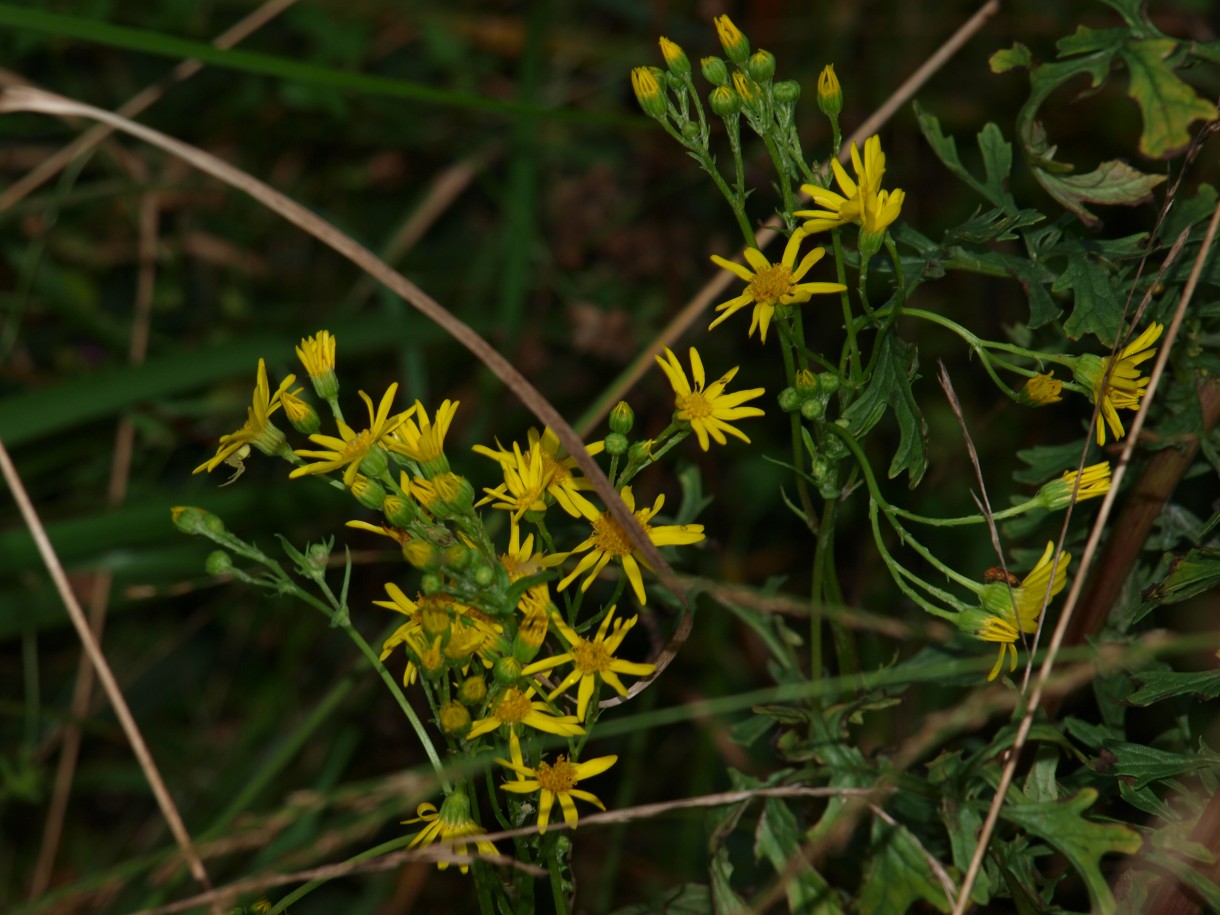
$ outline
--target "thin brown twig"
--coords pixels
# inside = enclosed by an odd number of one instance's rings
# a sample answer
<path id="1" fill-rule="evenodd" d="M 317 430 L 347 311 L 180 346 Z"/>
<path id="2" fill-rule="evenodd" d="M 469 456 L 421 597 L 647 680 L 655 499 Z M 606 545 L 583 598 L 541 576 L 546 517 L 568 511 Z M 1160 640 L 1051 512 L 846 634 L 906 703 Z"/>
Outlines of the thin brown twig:
<path id="1" fill-rule="evenodd" d="M 1007 792 L 1014 776 L 1020 753 L 1027 739 L 1044 690 L 1074 611 L 1079 601 L 1087 575 L 1097 551 L 1101 536 L 1114 505 L 1124 476 L 1161 378 L 1220 225 L 1220 206 L 1216 207 L 1206 233 L 1150 374 L 1148 389 L 1124 442 L 1121 456 L 1113 473 L 1111 487 L 1104 498 L 1086 543 L 1078 570 L 1047 650 L 1047 654 L 1028 697 L 1025 710 L 999 784 L 978 838 L 978 843 L 962 885 L 959 899 L 952 915 L 962 915 L 968 902 Z"/>
<path id="2" fill-rule="evenodd" d="M 115 131 L 111 127 L 98 125 L 82 134 L 76 139 L 45 159 L 37 166 L 0 193 L 0 213 L 8 210 L 61 171 L 77 158 L 93 150 Z M 196 59 L 187 59 L 178 63 L 165 78 L 143 89 L 116 110 L 121 117 L 134 118 L 153 105 L 176 83 L 184 82 L 206 66 Z M 296 3 L 298 0 L 270 0 L 216 37 L 212 43 L 216 48 L 227 49 L 239 43 Z"/>
<path id="3" fill-rule="evenodd" d="M 2 440 L 0 438 L 0 471 L 9 487 L 33 539 L 91 661 L 158 804 L 193 876 L 204 888 L 211 891 L 211 883 L 175 803 L 164 782 L 107 661 L 72 590 L 60 561 L 31 500 Z M 219 906 L 213 906 L 215 912 L 220 913 Z"/>
<path id="4" fill-rule="evenodd" d="M 611 408 L 634 387 L 652 366 L 664 347 L 671 347 L 689 328 L 721 295 L 735 279 L 734 275 L 719 269 L 628 366 L 612 389 L 602 399 L 600 408 L 584 418 L 577 430 L 582 437 L 587 437 L 605 418 Z M 842 163 L 848 160 L 852 143 L 860 144 L 875 133 L 962 47 L 1000 10 L 1000 0 L 988 0 L 932 54 L 867 118 L 862 122 L 841 147 L 838 157 Z M 756 235 L 758 250 L 764 250 L 778 235 L 776 228 L 780 223 L 778 216 L 771 216 Z"/>
<path id="5" fill-rule="evenodd" d="M 82 733 L 80 722 L 88 716 L 93 691 L 94 671 L 88 652 L 81 651 L 70 709 L 70 718 L 63 731 L 62 745 L 41 844 L 30 885 L 29 899 L 37 899 L 49 887 L 79 753 Z M 152 302 L 155 285 L 159 203 L 155 192 L 141 197 L 139 209 L 139 261 L 128 356 L 132 365 L 143 363 L 147 353 Z M 106 502 L 111 509 L 125 502 L 132 461 L 135 428 L 131 416 L 123 415 L 117 425 Z M 88 602 L 88 625 L 100 644 L 111 592 L 112 576 L 109 570 L 101 569 L 94 576 Z"/>

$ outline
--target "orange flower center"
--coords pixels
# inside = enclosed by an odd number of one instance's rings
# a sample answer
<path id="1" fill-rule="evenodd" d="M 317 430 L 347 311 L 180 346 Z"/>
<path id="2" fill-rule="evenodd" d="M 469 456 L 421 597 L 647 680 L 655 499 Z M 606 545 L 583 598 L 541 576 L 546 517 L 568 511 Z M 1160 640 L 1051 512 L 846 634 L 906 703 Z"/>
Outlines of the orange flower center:
<path id="1" fill-rule="evenodd" d="M 495 716 L 505 723 L 514 724 L 522 721 L 531 709 L 529 700 L 525 694 L 514 688 L 510 688 L 505 693 L 496 708 Z"/>
<path id="2" fill-rule="evenodd" d="M 620 525 L 607 512 L 593 523 L 593 536 L 595 547 L 616 559 L 631 554 L 633 550 L 632 542 Z M 636 516 L 647 535 L 651 529 L 641 516 L 643 513 L 637 512 Z"/>
<path id="3" fill-rule="evenodd" d="M 758 272 L 748 286 L 748 291 L 755 302 L 775 305 L 781 298 L 790 292 L 792 284 L 792 277 L 789 268 L 778 263 Z"/>
<path id="4" fill-rule="evenodd" d="M 676 406 L 685 419 L 690 420 L 705 419 L 713 414 L 713 407 L 702 391 L 693 391 L 689 394 L 679 395 L 676 399 Z"/>
<path id="5" fill-rule="evenodd" d="M 575 665 L 580 670 L 585 673 L 592 673 L 599 672 L 609 669 L 613 659 L 602 642 L 580 640 L 571 650 Z"/>
<path id="6" fill-rule="evenodd" d="M 362 461 L 374 444 L 374 440 L 370 430 L 363 430 L 347 443 L 338 458 L 344 463 L 357 463 Z"/>
<path id="7" fill-rule="evenodd" d="M 569 791 L 575 786 L 578 780 L 576 767 L 568 761 L 566 756 L 561 755 L 553 764 L 542 762 L 536 770 L 536 777 L 542 789 L 558 793 Z"/>

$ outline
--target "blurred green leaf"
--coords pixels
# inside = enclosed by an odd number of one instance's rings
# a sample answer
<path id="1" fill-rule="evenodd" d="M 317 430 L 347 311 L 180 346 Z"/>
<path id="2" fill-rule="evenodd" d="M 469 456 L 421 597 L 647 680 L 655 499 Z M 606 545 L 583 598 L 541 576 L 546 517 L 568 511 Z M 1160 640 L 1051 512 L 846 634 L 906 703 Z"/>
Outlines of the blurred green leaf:
<path id="1" fill-rule="evenodd" d="M 1193 88 L 1178 77 L 1170 61 L 1179 45 L 1172 39 L 1129 40 L 1120 53 L 1130 72 L 1129 94 L 1140 107 L 1143 118 L 1143 129 L 1139 140 L 1141 153 L 1150 158 L 1167 158 L 1184 149 L 1191 142 L 1190 125 L 1197 120 L 1211 121 L 1217 117 L 1217 106 L 1200 97 Z"/>
<path id="2" fill-rule="evenodd" d="M 864 875 L 859 900 L 859 911 L 882 915 L 901 915 L 922 900 L 943 913 L 951 910 L 943 887 L 932 871 L 928 861 L 909 830 L 900 825 L 894 826 L 874 817 L 871 833 L 869 866 Z"/>
<path id="3" fill-rule="evenodd" d="M 1220 768 L 1220 756 L 1202 744 L 1197 753 L 1183 754 L 1163 750 L 1141 744 L 1122 742 L 1107 743 L 1107 748 L 1117 759 L 1113 769 L 1114 774 L 1135 779 L 1134 786 L 1137 790 L 1155 781 L 1161 781 L 1183 775 Z"/>
<path id="4" fill-rule="evenodd" d="M 1192 672 L 1183 672 L 1168 670 L 1139 672 L 1132 677 L 1143 685 L 1126 699 L 1131 705 L 1146 706 L 1178 696 L 1191 695 L 1206 701 L 1220 696 L 1220 670 Z"/>

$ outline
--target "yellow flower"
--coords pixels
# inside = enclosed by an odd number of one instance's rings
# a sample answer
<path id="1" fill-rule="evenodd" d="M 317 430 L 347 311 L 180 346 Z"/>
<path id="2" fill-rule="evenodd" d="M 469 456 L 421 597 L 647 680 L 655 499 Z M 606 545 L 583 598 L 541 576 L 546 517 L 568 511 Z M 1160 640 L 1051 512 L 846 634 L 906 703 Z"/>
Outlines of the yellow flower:
<path id="1" fill-rule="evenodd" d="M 487 840 L 476 838 L 485 832 L 471 819 L 469 798 L 460 788 L 444 798 L 439 813 L 432 803 L 421 803 L 417 808 L 417 817 L 403 822 L 404 825 L 422 822 L 429 824 L 407 845 L 409 849 L 428 846 L 437 841 L 450 846 L 455 854 L 463 857 L 468 855 L 469 839 L 473 839 L 478 855 L 494 855 L 498 853 L 494 844 Z M 450 865 L 450 860 L 438 860 L 437 864 L 438 870 L 444 870 Z M 469 864 L 459 864 L 460 873 L 468 873 Z"/>
<path id="2" fill-rule="evenodd" d="M 506 503 L 514 502 L 518 508 L 532 494 L 534 485 L 541 481 L 547 493 L 572 517 L 588 516 L 588 512 L 596 510 L 580 491 L 592 490 L 592 484 L 577 473 L 575 458 L 561 455 L 562 447 L 556 434 L 547 427 L 540 435 L 535 428 L 528 431 L 528 451 L 522 453 L 515 444 L 513 451 L 507 451 L 497 442 L 499 451 L 477 444 L 472 450 L 501 464 L 506 478 L 506 485 L 485 491 Z M 604 451 L 604 442 L 594 442 L 586 446 L 587 453 L 592 456 Z M 519 475 L 519 488 L 515 490 L 508 483 L 510 469 Z M 535 469 L 534 462 L 536 456 L 541 464 Z M 510 508 L 509 504 L 499 504 L 497 508 Z M 505 498 L 510 493 L 516 497 L 512 500 Z M 480 505 L 493 500 L 489 498 L 483 500 Z"/>
<path id="3" fill-rule="evenodd" d="M 541 762 L 536 769 L 525 765 L 518 755 L 513 761 L 500 759 L 496 761 L 519 774 L 519 779 L 501 784 L 501 790 L 524 794 L 540 791 L 538 825 L 540 834 L 546 832 L 554 802 L 558 797 L 565 822 L 574 829 L 577 825 L 578 817 L 573 798 L 584 800 L 605 811 L 603 803 L 592 793 L 575 787 L 578 783 L 608 770 L 618 759 L 613 755 L 600 757 L 583 762 L 572 762 L 563 754 L 553 763 Z"/>
<path id="4" fill-rule="evenodd" d="M 588 575 L 581 585 L 581 591 L 586 590 L 611 559 L 619 561 L 640 603 L 644 604 L 646 600 L 640 564 L 633 543 L 610 513 L 593 509 L 584 516 L 592 523 L 593 531 L 588 538 L 563 557 L 555 557 L 555 561 L 582 552 L 588 551 L 572 572 L 559 583 L 558 589 L 563 590 L 575 579 L 588 571 Z M 659 495 L 651 508 L 636 510 L 632 489 L 628 486 L 621 491 L 621 496 L 653 544 L 660 546 L 693 544 L 704 539 L 702 524 L 665 525 L 653 528 L 648 522 L 661 510 L 665 496 Z"/>
<path id="5" fill-rule="evenodd" d="M 730 434 L 748 443 L 750 438 L 729 423 L 744 418 L 764 415 L 764 411 L 756 407 L 746 407 L 740 405 L 764 394 L 764 388 L 749 389 L 726 395 L 723 390 L 739 370 L 735 367 L 705 389 L 705 371 L 700 357 L 695 347 L 689 349 L 694 386 L 689 382 L 679 361 L 670 349 L 665 347 L 665 357 L 655 357 L 674 390 L 676 415 L 679 420 L 689 422 L 703 450 L 709 450 L 709 437 L 721 445 L 728 443 L 724 433 Z"/>
<path id="6" fill-rule="evenodd" d="M 283 433 L 270 422 L 270 416 L 282 406 L 282 397 L 295 380 L 295 375 L 287 375 L 273 394 L 270 390 L 264 359 L 259 359 L 256 383 L 246 422 L 235 432 L 221 436 L 217 453 L 212 458 L 195 468 L 193 473 L 198 473 L 205 470 L 209 473 L 222 463 L 231 463 L 240 468 L 240 461 L 249 450 L 239 454 L 245 446 L 252 445 L 265 454 L 273 456 L 287 443 Z"/>
<path id="7" fill-rule="evenodd" d="M 525 676 L 530 676 L 570 662 L 574 668 L 555 688 L 548 697 L 550 701 L 572 685 L 578 683 L 577 706 L 577 720 L 584 721 L 598 679 L 607 684 L 621 696 L 626 696 L 627 690 L 617 675 L 647 676 L 655 672 L 655 664 L 631 662 L 613 657 L 626 635 L 634 626 L 639 617 L 633 616 L 625 621 L 613 619 L 616 607 L 612 606 L 600 626 L 594 639 L 583 639 L 556 614 L 553 620 L 568 646 L 568 651 L 529 665 L 521 672 Z"/>
<path id="8" fill-rule="evenodd" d="M 419 464 L 425 476 L 431 476 L 449 471 L 449 465 L 444 453 L 444 441 L 460 402 L 445 399 L 435 412 L 435 421 L 431 420 L 421 402 L 417 400 L 414 406 L 414 413 L 418 418 L 418 422 L 409 417 L 388 437 L 386 445 L 391 451 L 403 455 Z"/>
<path id="9" fill-rule="evenodd" d="M 1096 425 L 1098 445 L 1104 444 L 1106 424 L 1116 440 L 1126 434 L 1123 424 L 1117 413 L 1118 409 L 1138 410 L 1141 400 L 1146 393 L 1150 379 L 1141 377 L 1138 366 L 1155 355 L 1156 350 L 1153 345 L 1161 336 L 1165 326 L 1154 322 L 1139 337 L 1113 356 L 1105 358 L 1089 355 L 1079 356 L 1073 370 L 1076 379 L 1089 388 L 1091 400 L 1101 405 Z"/>
<path id="10" fill-rule="evenodd" d="M 897 188 L 893 192 L 882 191 L 880 187 L 885 168 L 885 156 L 880 147 L 879 137 L 875 135 L 866 140 L 863 159 L 855 143 L 851 147 L 851 158 L 856 177 L 852 179 L 837 159 L 830 162 L 840 193 L 814 185 L 803 185 L 801 189 L 821 209 L 797 211 L 793 215 L 809 220 L 804 225 L 805 232 L 811 234 L 835 228 L 853 222 L 860 225 L 863 233 L 880 236 L 897 218 L 905 198 L 905 192 Z"/>
<path id="11" fill-rule="evenodd" d="M 1101 462 L 1084 468 L 1081 472 L 1071 471 L 1064 472 L 1060 479 L 1050 481 L 1041 488 L 1035 497 L 1049 510 L 1053 510 L 1065 507 L 1072 501 L 1072 493 L 1076 490 L 1076 502 L 1104 495 L 1109 491 L 1111 484 L 1111 468 L 1109 462 Z M 1081 480 L 1077 489 L 1077 476 Z"/>
<path id="12" fill-rule="evenodd" d="M 798 229 L 789 240 L 780 263 L 773 266 L 757 248 L 746 248 L 744 255 L 749 267 L 715 255 L 711 258 L 713 262 L 733 273 L 748 284 L 744 293 L 717 306 L 716 310 L 723 313 L 710 324 L 710 330 L 747 305 L 754 304 L 750 336 L 758 329 L 763 343 L 777 305 L 801 304 L 808 301 L 812 295 L 843 292 L 847 287 L 837 283 L 815 282 L 801 283 L 801 279 L 825 254 L 825 248 L 818 247 L 809 252 L 794 269 L 799 248 L 807 233 Z"/>
<path id="13" fill-rule="evenodd" d="M 1043 555 L 1017 587 L 1004 582 L 994 582 L 983 585 L 980 591 L 981 611 L 964 611 L 958 626 L 981 640 L 999 643 L 999 655 L 988 677 L 989 682 L 997 677 L 1006 656 L 1010 657 L 1010 671 L 1016 668 L 1017 658 L 1015 643 L 1021 638 L 1021 633 L 1031 634 L 1037 631 L 1044 605 L 1061 592 L 1066 583 L 1066 571 L 1072 555 L 1063 551 L 1056 562 L 1052 563 L 1056 545 L 1049 541 Z"/>
<path id="14" fill-rule="evenodd" d="M 318 396 L 325 400 L 331 400 L 338 394 L 339 386 L 334 370 L 335 366 L 336 340 L 329 331 L 324 330 L 319 332 L 313 337 L 303 339 L 300 346 L 296 348 L 296 352 L 307 372 Z"/>
<path id="15" fill-rule="evenodd" d="M 1060 402 L 1063 383 L 1053 378 L 1054 372 L 1044 374 L 1038 374 L 1030 378 L 1023 387 L 1021 394 L 1023 400 L 1030 405 L 1042 406 Z"/>
<path id="16" fill-rule="evenodd" d="M 377 477 L 385 470 L 385 457 L 381 449 L 381 442 L 409 417 L 410 411 L 390 417 L 390 409 L 398 384 L 392 382 L 375 411 L 371 398 L 363 390 L 358 393 L 367 406 L 370 427 L 357 433 L 342 421 L 337 422 L 341 437 L 318 434 L 309 436 L 311 441 L 328 449 L 323 451 L 299 450 L 295 452 L 298 456 L 318 459 L 315 463 L 295 468 L 288 476 L 295 478 L 310 474 L 327 473 L 344 468 L 343 482 L 349 488 L 366 458 L 376 465 L 365 469 L 368 476 Z"/>
<path id="17" fill-rule="evenodd" d="M 563 737 L 575 736 L 585 733 L 578 718 L 570 715 L 558 716 L 543 702 L 530 700 L 536 689 L 532 686 L 523 691 L 514 686 L 506 688 L 489 712 L 487 717 L 475 723 L 466 737 L 471 740 L 495 730 L 503 725 L 507 725 L 511 733 L 515 733 L 515 726 L 520 724 Z"/>

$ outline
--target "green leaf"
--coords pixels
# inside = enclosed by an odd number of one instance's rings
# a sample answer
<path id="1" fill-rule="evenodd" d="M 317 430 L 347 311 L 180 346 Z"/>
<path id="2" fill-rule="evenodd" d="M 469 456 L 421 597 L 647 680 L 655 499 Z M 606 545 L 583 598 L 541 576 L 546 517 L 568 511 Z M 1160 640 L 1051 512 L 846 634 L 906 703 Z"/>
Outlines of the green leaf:
<path id="1" fill-rule="evenodd" d="M 1186 554 L 1174 557 L 1164 578 L 1144 591 L 1141 596 L 1144 600 L 1162 604 L 1173 604 L 1190 598 L 1211 589 L 1220 579 L 1220 549 L 1210 548 L 1190 549 Z"/>
<path id="2" fill-rule="evenodd" d="M 1217 117 L 1216 105 L 1200 97 L 1193 88 L 1178 77 L 1169 61 L 1179 44 L 1172 39 L 1129 40 L 1120 53 L 1130 72 L 1129 95 L 1140 106 L 1144 124 L 1139 143 L 1140 153 L 1151 158 L 1169 158 L 1189 145 L 1192 138 L 1188 127 L 1196 120 L 1210 121 Z"/>
<path id="3" fill-rule="evenodd" d="M 808 864 L 804 864 L 794 876 L 788 870 L 790 862 L 801 859 L 803 835 L 790 808 L 780 798 L 767 798 L 756 832 L 755 857 L 767 857 L 778 874 L 785 875 L 785 890 L 790 911 L 820 915 L 841 915 L 842 910 L 837 903 L 834 893 L 827 881 Z"/>
<path id="4" fill-rule="evenodd" d="M 924 111 L 916 101 L 914 108 L 922 132 L 935 153 L 949 170 L 995 206 L 1007 213 L 1015 215 L 1018 209 L 1014 199 L 1008 191 L 1007 186 L 1012 164 L 1012 145 L 1005 140 L 1001 131 L 994 123 L 987 123 L 976 138 L 983 157 L 985 180 L 979 181 L 963 164 L 957 151 L 955 138 L 944 136 L 938 118 Z"/>
<path id="5" fill-rule="evenodd" d="M 727 848 L 722 846 L 717 849 L 714 857 L 709 863 L 709 871 L 713 909 L 716 915 L 745 915 L 753 910 L 732 888 L 731 881 L 733 869 Z"/>
<path id="6" fill-rule="evenodd" d="M 1092 912 L 1104 915 L 1115 912 L 1115 902 L 1106 877 L 1101 871 L 1101 858 L 1108 853 L 1134 854 L 1142 846 L 1139 834 L 1124 825 L 1087 820 L 1082 814 L 1097 800 L 1098 792 L 1092 788 L 1085 788 L 1073 796 L 1057 802 L 1005 804 L 1000 813 L 1004 818 L 1045 842 L 1064 855 L 1085 883 L 1092 903 Z"/>
<path id="7" fill-rule="evenodd" d="M 1127 29 L 1093 29 L 1083 26 L 1079 26 L 1074 34 L 1060 39 L 1055 44 L 1061 58 L 1101 51 L 1115 52 L 1119 50 L 1128 34 Z"/>
<path id="8" fill-rule="evenodd" d="M 1183 695 L 1192 695 L 1204 700 L 1213 699 L 1220 695 L 1220 669 L 1196 672 L 1154 671 L 1136 673 L 1132 677 L 1142 684 L 1140 689 L 1130 695 L 1127 700 L 1130 705 L 1147 706 L 1166 699 Z"/>
<path id="9" fill-rule="evenodd" d="M 1030 49 L 1020 42 L 1015 42 L 1011 48 L 999 50 L 993 53 L 989 59 L 989 67 L 994 74 L 1001 74 L 1016 69 L 1028 69 L 1032 65 L 1033 59 Z"/>
<path id="10" fill-rule="evenodd" d="M 960 801 L 947 793 L 941 803 L 941 818 L 949 837 L 953 863 L 963 874 L 967 870 L 977 847 L 977 839 L 984 819 L 974 805 Z M 985 906 L 991 900 L 992 882 L 987 868 L 981 868 L 971 892 L 971 899 L 977 904 Z M 943 763 L 938 767 L 943 770 L 948 767 Z"/>
<path id="11" fill-rule="evenodd" d="M 1117 338 L 1123 319 L 1123 301 L 1116 293 L 1113 275 L 1102 264 L 1085 252 L 1078 249 L 1069 256 L 1067 265 L 1052 287 L 1053 292 L 1063 293 L 1070 291 L 1073 295 L 1073 308 L 1063 327 L 1065 333 L 1070 339 L 1078 340 L 1087 334 L 1094 334 L 1104 344 L 1111 347 Z"/>
<path id="12" fill-rule="evenodd" d="M 844 411 L 852 435 L 861 439 L 880 419 L 888 406 L 893 408 L 899 427 L 900 441 L 888 471 L 889 478 L 893 478 L 905 470 L 909 473 L 911 488 L 918 484 L 927 467 L 927 427 L 911 389 L 911 380 L 916 376 L 918 360 L 916 347 L 903 341 L 893 333 L 888 333 L 877 342 L 879 352 L 871 381 L 861 396 Z"/>
<path id="13" fill-rule="evenodd" d="M 1096 227 L 1101 221 L 1083 205 L 1087 203 L 1109 205 L 1136 205 L 1150 200 L 1152 189 L 1167 179 L 1162 175 L 1151 175 L 1138 171 L 1120 160 L 1108 160 L 1100 164 L 1094 171 L 1079 175 L 1058 175 L 1035 165 L 1034 170 L 1035 177 L 1048 193 L 1087 225 Z"/>
<path id="14" fill-rule="evenodd" d="M 1138 789 L 1156 781 L 1161 781 L 1183 775 L 1220 768 L 1220 756 L 1201 744 L 1198 753 L 1182 754 L 1171 752 L 1140 744 L 1116 742 L 1107 745 L 1107 749 L 1114 754 L 1117 760 L 1112 770 L 1114 774 L 1134 779 L 1134 787 Z"/>
<path id="15" fill-rule="evenodd" d="M 875 817 L 871 832 L 871 859 L 865 874 L 859 900 L 859 911 L 884 915 L 902 915 L 913 905 L 922 900 L 944 913 L 951 909 L 943 888 L 911 833 L 902 825 L 891 825 Z"/>
<path id="16" fill-rule="evenodd" d="M 708 887 L 701 884 L 687 883 L 668 889 L 644 903 L 636 904 L 615 910 L 614 915 L 688 915 L 705 915 L 712 907 L 712 899 Z"/>

